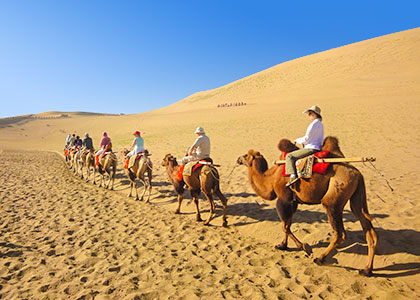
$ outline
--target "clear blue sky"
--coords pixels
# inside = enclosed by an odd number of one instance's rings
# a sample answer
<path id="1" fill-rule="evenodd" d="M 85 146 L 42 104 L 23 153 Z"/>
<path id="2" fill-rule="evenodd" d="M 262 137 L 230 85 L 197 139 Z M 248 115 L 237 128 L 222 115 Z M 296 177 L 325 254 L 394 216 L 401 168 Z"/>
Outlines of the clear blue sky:
<path id="1" fill-rule="evenodd" d="M 11 116 L 55 110 L 64 111 L 83 111 L 113 113 L 138 113 L 169 105 L 199 91 L 216 88 L 286 61 L 318 52 L 379 36 L 409 29 L 420 27 L 420 1 L 355 0 L 351 1 L 272 1 L 218 0 L 162 1 L 156 0 L 140 1 L 70 1 L 0 0 L 0 117 Z"/>

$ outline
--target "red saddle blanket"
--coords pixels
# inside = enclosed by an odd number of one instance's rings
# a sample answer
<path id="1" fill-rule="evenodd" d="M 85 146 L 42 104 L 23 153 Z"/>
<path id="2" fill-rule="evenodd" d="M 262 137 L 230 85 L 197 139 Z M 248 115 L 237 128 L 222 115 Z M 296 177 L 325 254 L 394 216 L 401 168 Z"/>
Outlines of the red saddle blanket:
<path id="1" fill-rule="evenodd" d="M 330 163 L 315 163 L 313 166 L 312 173 L 316 173 L 325 174 L 326 171 Z M 314 154 L 314 156 L 318 158 L 325 158 L 328 156 L 329 152 L 330 151 L 321 151 Z M 286 169 L 284 164 L 282 172 L 283 177 L 284 176 L 290 176 L 290 174 L 286 174 Z M 286 152 L 284 157 L 288 154 Z"/>
<path id="2" fill-rule="evenodd" d="M 175 173 L 177 180 L 180 181 L 183 179 L 183 173 L 185 166 L 186 165 L 180 165 L 179 171 Z M 198 168 L 206 164 L 208 162 L 204 161 L 204 163 L 201 163 L 201 161 L 199 161 L 193 166 L 192 171 L 192 173 Z"/>

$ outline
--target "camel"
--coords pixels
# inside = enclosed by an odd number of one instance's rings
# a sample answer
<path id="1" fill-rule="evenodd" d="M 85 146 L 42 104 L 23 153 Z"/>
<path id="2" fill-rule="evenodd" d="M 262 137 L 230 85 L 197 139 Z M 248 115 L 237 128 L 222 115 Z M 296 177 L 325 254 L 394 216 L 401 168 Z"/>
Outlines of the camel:
<path id="1" fill-rule="evenodd" d="M 109 189 L 113 190 L 115 173 L 116 173 L 117 162 L 117 158 L 115 153 L 112 150 L 112 143 L 109 143 L 106 147 L 104 152 L 105 156 L 100 159 L 99 163 L 96 167 L 101 176 L 101 180 L 99 186 L 103 186 L 107 189 L 108 189 L 110 184 L 111 184 L 111 188 Z M 107 184 L 105 186 L 105 176 L 106 172 L 109 176 L 109 179 Z"/>
<path id="2" fill-rule="evenodd" d="M 196 221 L 202 222 L 198 203 L 200 192 L 202 191 L 210 203 L 210 215 L 206 221 L 203 224 L 208 226 L 215 213 L 215 206 L 213 198 L 214 194 L 221 200 L 223 207 L 223 226 L 227 228 L 227 219 L 226 215 L 227 203 L 227 199 L 220 190 L 219 183 L 219 175 L 217 169 L 211 165 L 205 165 L 196 169 L 191 176 L 183 176 L 182 179 L 177 177 L 177 173 L 180 168 L 175 157 L 168 153 L 164 158 L 162 164 L 166 169 L 169 180 L 173 185 L 177 194 L 178 206 L 175 213 L 179 214 L 183 198 L 184 188 L 184 184 L 186 184 L 191 193 L 196 209 Z"/>
<path id="3" fill-rule="evenodd" d="M 77 147 L 73 147 L 72 149 L 71 147 L 69 158 L 70 156 L 70 169 L 72 169 L 73 173 L 76 174 L 77 174 L 77 172 L 78 166 L 77 161 L 79 154 L 80 149 Z"/>
<path id="4" fill-rule="evenodd" d="M 153 165 L 151 159 L 148 157 L 152 154 L 149 154 L 148 150 L 144 150 L 144 151 L 140 158 L 135 161 L 134 165 L 130 168 L 125 170 L 126 174 L 130 181 L 130 192 L 128 197 L 131 197 L 133 188 L 135 189 L 136 193 L 136 200 L 139 200 L 136 184 L 136 177 L 143 183 L 144 187 L 143 193 L 140 199 L 141 202 L 144 198 L 146 191 L 149 191 L 146 203 L 149 203 L 152 186 L 152 173 Z M 122 152 L 123 157 L 123 161 L 125 161 L 126 156 L 129 150 L 125 149 Z"/>
<path id="5" fill-rule="evenodd" d="M 83 168 L 85 165 L 87 170 L 86 181 L 88 182 L 90 177 L 91 171 L 92 169 L 93 171 L 93 184 L 96 184 L 95 179 L 95 152 L 94 148 L 89 150 L 85 150 L 81 155 L 79 165 L 80 165 L 81 177 L 83 180 Z"/>
<path id="6" fill-rule="evenodd" d="M 352 212 L 359 220 L 365 234 L 368 245 L 368 262 L 365 268 L 359 271 L 362 276 L 372 276 L 373 262 L 378 239 L 374 228 L 373 228 L 367 206 L 365 182 L 363 177 L 359 170 L 347 163 L 333 163 L 328 168 L 326 174 L 320 174 L 314 173 L 310 179 L 301 179 L 290 187 L 286 187 L 289 178 L 282 175 L 283 165 L 278 165 L 268 168 L 266 159 L 257 151 L 249 149 L 248 153 L 238 158 L 237 162 L 247 167 L 250 184 L 259 196 L 267 200 L 276 200 L 276 211 L 282 223 L 282 228 L 285 235 L 283 240 L 275 249 L 287 250 L 287 241 L 289 236 L 295 242 L 296 246 L 310 254 L 311 250 L 309 245 L 301 243 L 291 231 L 292 217 L 296 211 L 298 204 L 322 204 L 325 208 L 328 219 L 333 229 L 334 234 L 327 249 L 313 262 L 321 265 L 329 253 L 345 240 L 346 236 L 342 218 L 344 207 L 349 199 Z M 338 145 L 338 140 L 334 137 L 327 137 L 324 141 L 322 151 L 330 150 L 330 157 L 344 157 Z M 278 146 L 281 153 L 280 159 L 284 159 L 286 153 L 298 149 L 290 140 L 282 139 Z"/>

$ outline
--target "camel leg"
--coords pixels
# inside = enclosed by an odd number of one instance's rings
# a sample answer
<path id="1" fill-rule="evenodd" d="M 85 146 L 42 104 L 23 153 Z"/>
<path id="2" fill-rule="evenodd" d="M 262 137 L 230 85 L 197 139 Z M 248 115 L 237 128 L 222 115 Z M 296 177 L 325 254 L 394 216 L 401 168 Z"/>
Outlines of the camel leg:
<path id="1" fill-rule="evenodd" d="M 223 206 L 223 227 L 227 227 L 227 218 L 226 214 L 227 208 L 227 199 L 221 192 L 219 188 L 216 188 L 215 193 L 221 201 Z"/>
<path id="2" fill-rule="evenodd" d="M 329 245 L 325 251 L 318 258 L 314 259 L 314 262 L 320 265 L 324 262 L 326 256 L 328 256 L 331 252 L 333 250 L 340 244 L 344 241 L 342 237 L 345 237 L 345 232 L 343 224 L 342 216 L 343 208 L 338 205 L 333 206 L 329 206 L 324 205 L 330 223 L 333 229 L 334 233 Z"/>
<path id="3" fill-rule="evenodd" d="M 93 184 L 96 185 L 96 167 L 94 167 L 93 172 Z"/>
<path id="4" fill-rule="evenodd" d="M 130 181 L 130 191 L 127 197 L 130 197 L 128 198 L 132 197 L 133 182 L 134 181 Z"/>
<path id="5" fill-rule="evenodd" d="M 175 214 L 180 214 L 180 210 L 183 199 L 183 193 L 178 193 L 177 198 L 178 202 L 178 206 L 176 210 L 175 209 Z"/>
<path id="6" fill-rule="evenodd" d="M 148 182 L 148 197 L 146 201 L 146 203 L 149 203 L 150 202 L 150 198 L 152 189 L 152 173 L 150 169 L 148 171 L 147 184 Z"/>
<path id="7" fill-rule="evenodd" d="M 208 200 L 210 205 L 210 214 L 208 218 L 203 224 L 205 225 L 209 225 L 210 222 L 214 215 L 215 211 L 215 206 L 213 197 L 211 193 L 212 192 L 204 192 L 203 190 L 203 192 Z"/>
<path id="8" fill-rule="evenodd" d="M 147 183 L 144 179 L 140 179 L 140 180 L 142 183 L 144 187 L 143 190 L 140 200 L 142 201 L 144 200 L 144 196 L 147 190 Z"/>
<path id="9" fill-rule="evenodd" d="M 200 222 L 204 221 L 201 218 L 201 217 L 199 209 L 199 196 L 200 192 L 199 189 L 197 193 L 197 191 L 191 191 L 191 192 L 195 206 L 196 206 L 196 221 Z"/>
<path id="10" fill-rule="evenodd" d="M 370 217 L 367 213 L 367 208 L 364 213 L 363 204 L 360 200 L 362 199 L 357 199 L 357 195 L 355 195 L 351 198 L 350 205 L 352 211 L 359 220 L 363 229 L 365 233 L 366 239 L 368 246 L 368 262 L 365 268 L 359 271 L 359 274 L 365 276 L 370 276 L 372 275 L 374 255 L 375 255 L 378 239 L 377 233 L 373 227 L 371 222 Z M 364 201 L 366 201 L 366 197 L 364 194 Z"/>
<path id="11" fill-rule="evenodd" d="M 308 244 L 300 242 L 300 241 L 291 231 L 292 218 L 297 209 L 297 202 L 285 202 L 279 198 L 276 203 L 276 207 L 277 213 L 282 222 L 282 229 L 284 233 L 284 238 L 280 244 L 275 246 L 276 249 L 283 250 L 287 250 L 288 237 L 290 237 L 295 243 L 298 248 L 305 251 L 309 256 L 312 252 L 312 249 Z"/>

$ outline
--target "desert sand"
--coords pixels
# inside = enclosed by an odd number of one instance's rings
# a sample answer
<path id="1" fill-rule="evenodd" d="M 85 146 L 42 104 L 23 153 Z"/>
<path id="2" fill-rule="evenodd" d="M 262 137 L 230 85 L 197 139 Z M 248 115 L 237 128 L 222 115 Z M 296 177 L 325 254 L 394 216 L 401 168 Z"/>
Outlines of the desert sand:
<path id="1" fill-rule="evenodd" d="M 420 138 L 418 134 L 420 117 L 420 28 L 418 28 L 349 45 L 286 62 L 214 90 L 197 93 L 167 107 L 141 114 L 125 115 L 110 115 L 64 112 L 54 112 L 0 119 L 0 296 L 5 299 L 411 299 L 420 298 L 420 181 L 418 177 Z M 283 236 L 273 201 L 266 201 L 258 197 L 249 185 L 246 168 L 236 165 L 236 158 L 251 149 L 259 150 L 271 164 L 279 155 L 277 144 L 281 138 L 294 139 L 303 135 L 309 122 L 301 112 L 312 105 L 321 106 L 326 135 L 337 136 L 345 156 L 375 156 L 376 164 L 353 164 L 364 174 L 367 190 L 368 205 L 379 239 L 372 278 L 361 277 L 356 271 L 366 265 L 367 249 L 362 228 L 347 204 L 344 211 L 344 223 L 348 238 L 327 260 L 324 266 L 315 265 L 312 260 L 326 248 L 332 231 L 322 206 L 299 205 L 292 228 L 296 236 L 313 247 L 313 254 L 309 256 L 290 243 L 290 252 L 273 249 Z M 133 130 L 141 130 L 154 164 L 153 188 L 150 205 L 127 197 L 129 189 L 120 158 L 114 191 L 105 190 L 74 176 L 63 161 L 62 150 L 67 134 L 89 132 L 97 146 L 103 130 L 108 132 L 118 153 L 130 144 Z M 203 125 L 212 143 L 212 159 L 220 165 L 221 189 L 228 199 L 228 228 L 222 227 L 220 202 L 216 199 L 217 215 L 208 227 L 196 222 L 194 205 L 187 191 L 180 215 L 175 215 L 176 195 L 160 162 L 168 152 L 180 158 L 195 138 L 194 129 Z M 200 208 L 205 219 L 209 211 L 208 202 L 201 196 Z M 246 102 L 246 106 L 216 107 L 229 102 Z"/>

